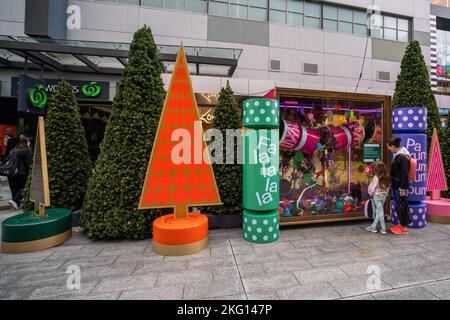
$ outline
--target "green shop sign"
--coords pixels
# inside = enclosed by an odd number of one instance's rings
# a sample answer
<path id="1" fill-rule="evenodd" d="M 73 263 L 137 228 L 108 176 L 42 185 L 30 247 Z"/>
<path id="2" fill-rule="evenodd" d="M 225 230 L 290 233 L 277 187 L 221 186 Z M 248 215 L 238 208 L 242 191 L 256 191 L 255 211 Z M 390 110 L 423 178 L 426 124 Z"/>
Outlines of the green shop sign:
<path id="1" fill-rule="evenodd" d="M 376 161 L 380 161 L 381 159 L 381 145 L 379 144 L 364 144 L 363 153 L 363 159 L 364 163 L 369 164 L 371 164 Z"/>
<path id="2" fill-rule="evenodd" d="M 47 102 L 47 94 L 44 89 L 44 84 L 40 84 L 35 87 L 28 89 L 27 96 L 28 103 L 32 106 L 36 108 L 43 109 L 45 106 Z"/>
<path id="3" fill-rule="evenodd" d="M 33 92 L 40 92 L 40 95 L 35 93 L 34 100 L 39 101 L 38 99 L 43 97 L 43 92 L 45 92 L 48 99 L 57 89 L 59 80 L 57 79 L 46 79 L 40 80 L 24 75 L 20 77 L 12 77 L 11 82 L 11 96 L 20 96 L 20 92 L 27 95 L 34 89 L 37 89 Z M 67 80 L 73 87 L 77 100 L 103 100 L 108 101 L 110 100 L 109 93 L 109 82 L 94 81 L 90 80 L 85 81 L 75 80 Z M 36 108 L 34 103 L 30 103 L 33 101 L 26 96 L 29 106 Z M 44 107 L 45 103 L 40 105 Z M 20 108 L 24 106 L 19 106 Z"/>

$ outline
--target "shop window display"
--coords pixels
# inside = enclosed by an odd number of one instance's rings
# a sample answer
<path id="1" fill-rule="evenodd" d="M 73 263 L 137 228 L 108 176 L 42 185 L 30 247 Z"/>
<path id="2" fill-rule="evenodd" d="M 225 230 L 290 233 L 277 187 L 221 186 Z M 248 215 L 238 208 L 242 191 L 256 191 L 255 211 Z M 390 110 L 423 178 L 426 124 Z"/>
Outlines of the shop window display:
<path id="1" fill-rule="evenodd" d="M 279 211 L 282 222 L 328 218 L 358 217 L 363 215 L 363 204 L 368 199 L 367 190 L 370 179 L 370 164 L 377 160 L 383 160 L 383 102 L 376 102 L 290 97 L 281 97 L 280 98 L 280 113 L 281 117 L 280 130 L 280 198 Z"/>

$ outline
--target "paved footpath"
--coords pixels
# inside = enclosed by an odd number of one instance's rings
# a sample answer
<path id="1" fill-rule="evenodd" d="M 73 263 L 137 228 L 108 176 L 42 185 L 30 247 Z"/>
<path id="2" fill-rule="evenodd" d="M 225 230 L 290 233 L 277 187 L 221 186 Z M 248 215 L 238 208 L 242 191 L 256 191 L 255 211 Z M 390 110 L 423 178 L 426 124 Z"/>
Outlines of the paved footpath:
<path id="1" fill-rule="evenodd" d="M 86 238 L 80 229 L 74 229 L 74 237 L 63 245 L 40 252 L 25 254 L 0 254 L 0 299 L 266 299 L 270 300 L 283 299 L 450 299 L 450 226 L 432 224 L 421 230 L 411 230 L 409 236 L 371 234 L 362 229 L 365 224 L 359 222 L 282 228 L 281 239 L 275 243 L 254 245 L 244 241 L 239 229 L 210 231 L 210 246 L 198 254 L 181 257 L 165 257 L 154 254 L 151 249 L 151 241 L 116 241 L 112 242 L 92 241 Z M 81 288 L 72 290 L 67 288 L 68 266 L 77 265 L 81 271 Z M 381 280 L 377 289 L 369 289 L 367 272 L 369 265 L 380 271 Z M 0 221 L 12 215 L 14 212 L 0 212 Z"/>

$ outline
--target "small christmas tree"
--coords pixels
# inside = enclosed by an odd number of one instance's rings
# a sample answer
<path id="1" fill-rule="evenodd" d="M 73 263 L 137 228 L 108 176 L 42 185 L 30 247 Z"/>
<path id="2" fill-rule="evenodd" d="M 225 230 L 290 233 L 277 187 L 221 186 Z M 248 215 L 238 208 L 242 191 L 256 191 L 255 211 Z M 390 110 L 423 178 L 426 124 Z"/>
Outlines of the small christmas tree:
<path id="1" fill-rule="evenodd" d="M 207 208 L 207 212 L 221 215 L 226 214 L 238 214 L 242 212 L 242 167 L 237 160 L 237 141 L 235 140 L 233 145 L 229 145 L 235 149 L 231 150 L 225 149 L 224 157 L 232 152 L 234 155 L 234 164 L 222 163 L 224 164 L 213 164 L 214 171 L 221 199 L 223 202 L 223 206 L 212 206 Z M 227 130 L 234 129 L 240 129 L 242 126 L 238 106 L 235 100 L 233 91 L 228 81 L 226 87 L 222 88 L 220 92 L 217 106 L 215 107 L 214 118 L 214 128 L 220 130 L 224 138 L 227 137 Z"/>
<path id="2" fill-rule="evenodd" d="M 58 83 L 57 89 L 49 99 L 46 120 L 46 146 L 47 150 L 50 196 L 52 200 L 52 207 L 65 208 L 72 210 L 81 209 L 87 186 L 88 179 L 91 172 L 91 163 L 89 159 L 88 148 L 84 128 L 82 124 L 75 94 L 72 86 L 68 82 L 64 80 Z M 25 210 L 31 210 L 33 205 L 27 200 L 29 196 L 27 187 L 24 196 L 25 201 L 24 206 Z"/>
<path id="3" fill-rule="evenodd" d="M 146 210 L 138 210 L 138 203 L 144 180 L 145 172 L 163 104 L 165 91 L 161 77 L 162 68 L 157 58 L 157 49 L 150 29 L 146 25 L 134 34 L 133 40 L 130 46 L 129 59 L 119 84 L 113 103 L 112 113 L 107 124 L 101 150 L 92 175 L 90 179 L 80 222 L 90 238 L 105 239 L 121 238 L 142 239 L 151 236 L 152 224 L 153 219 L 162 212 Z"/>
<path id="4" fill-rule="evenodd" d="M 441 139 L 440 138 L 442 149 L 441 147 L 441 152 L 443 160 L 446 179 L 447 179 L 447 186 L 450 185 L 450 124 L 446 124 L 448 125 L 441 130 L 442 134 L 440 135 Z M 442 196 L 448 198 L 450 198 L 450 190 L 449 190 L 442 192 Z"/>
<path id="5" fill-rule="evenodd" d="M 394 108 L 411 107 L 427 107 L 428 127 L 426 132 L 428 136 L 428 148 L 430 145 L 431 139 L 434 128 L 441 129 L 441 124 L 438 107 L 431 86 L 428 70 L 419 42 L 415 40 L 411 42 L 407 47 L 401 63 L 401 70 L 396 83 L 396 87 L 393 99 L 393 104 Z"/>
<path id="6" fill-rule="evenodd" d="M 177 58 L 155 140 L 139 205 L 140 209 L 169 207 L 173 207 L 175 219 L 188 217 L 188 206 L 212 205 L 221 203 L 204 138 L 197 105 L 191 83 L 183 46 L 181 45 Z M 174 138 L 175 134 L 180 140 Z"/>
<path id="7" fill-rule="evenodd" d="M 442 158 L 437 129 L 435 128 L 433 132 L 432 145 L 431 144 L 430 156 L 428 166 L 427 190 L 432 192 L 431 200 L 440 200 L 440 192 L 448 189 L 447 185 L 445 172 Z"/>

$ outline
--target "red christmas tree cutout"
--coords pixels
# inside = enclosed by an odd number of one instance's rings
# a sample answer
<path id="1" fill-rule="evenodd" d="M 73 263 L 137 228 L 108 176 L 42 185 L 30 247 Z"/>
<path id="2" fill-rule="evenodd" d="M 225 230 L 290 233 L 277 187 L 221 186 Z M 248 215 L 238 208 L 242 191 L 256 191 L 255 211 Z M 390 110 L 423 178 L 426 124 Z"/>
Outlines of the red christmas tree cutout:
<path id="1" fill-rule="evenodd" d="M 426 188 L 427 191 L 432 191 L 437 192 L 444 191 L 448 189 L 442 157 L 441 153 L 439 140 L 436 127 L 433 132 L 433 136 L 431 144 L 430 157 L 428 165 L 428 176 Z"/>
<path id="2" fill-rule="evenodd" d="M 138 209 L 161 208 L 174 207 L 175 218 L 187 218 L 187 206 L 217 205 L 221 203 L 212 167 L 209 160 L 209 153 L 205 151 L 206 147 L 197 104 L 193 90 L 183 46 L 181 43 L 160 119 L 144 184 Z M 179 164 L 175 163 L 172 158 L 173 153 L 184 158 L 184 162 Z M 172 142 L 172 135 L 176 129 L 183 129 L 178 132 L 182 136 Z"/>

